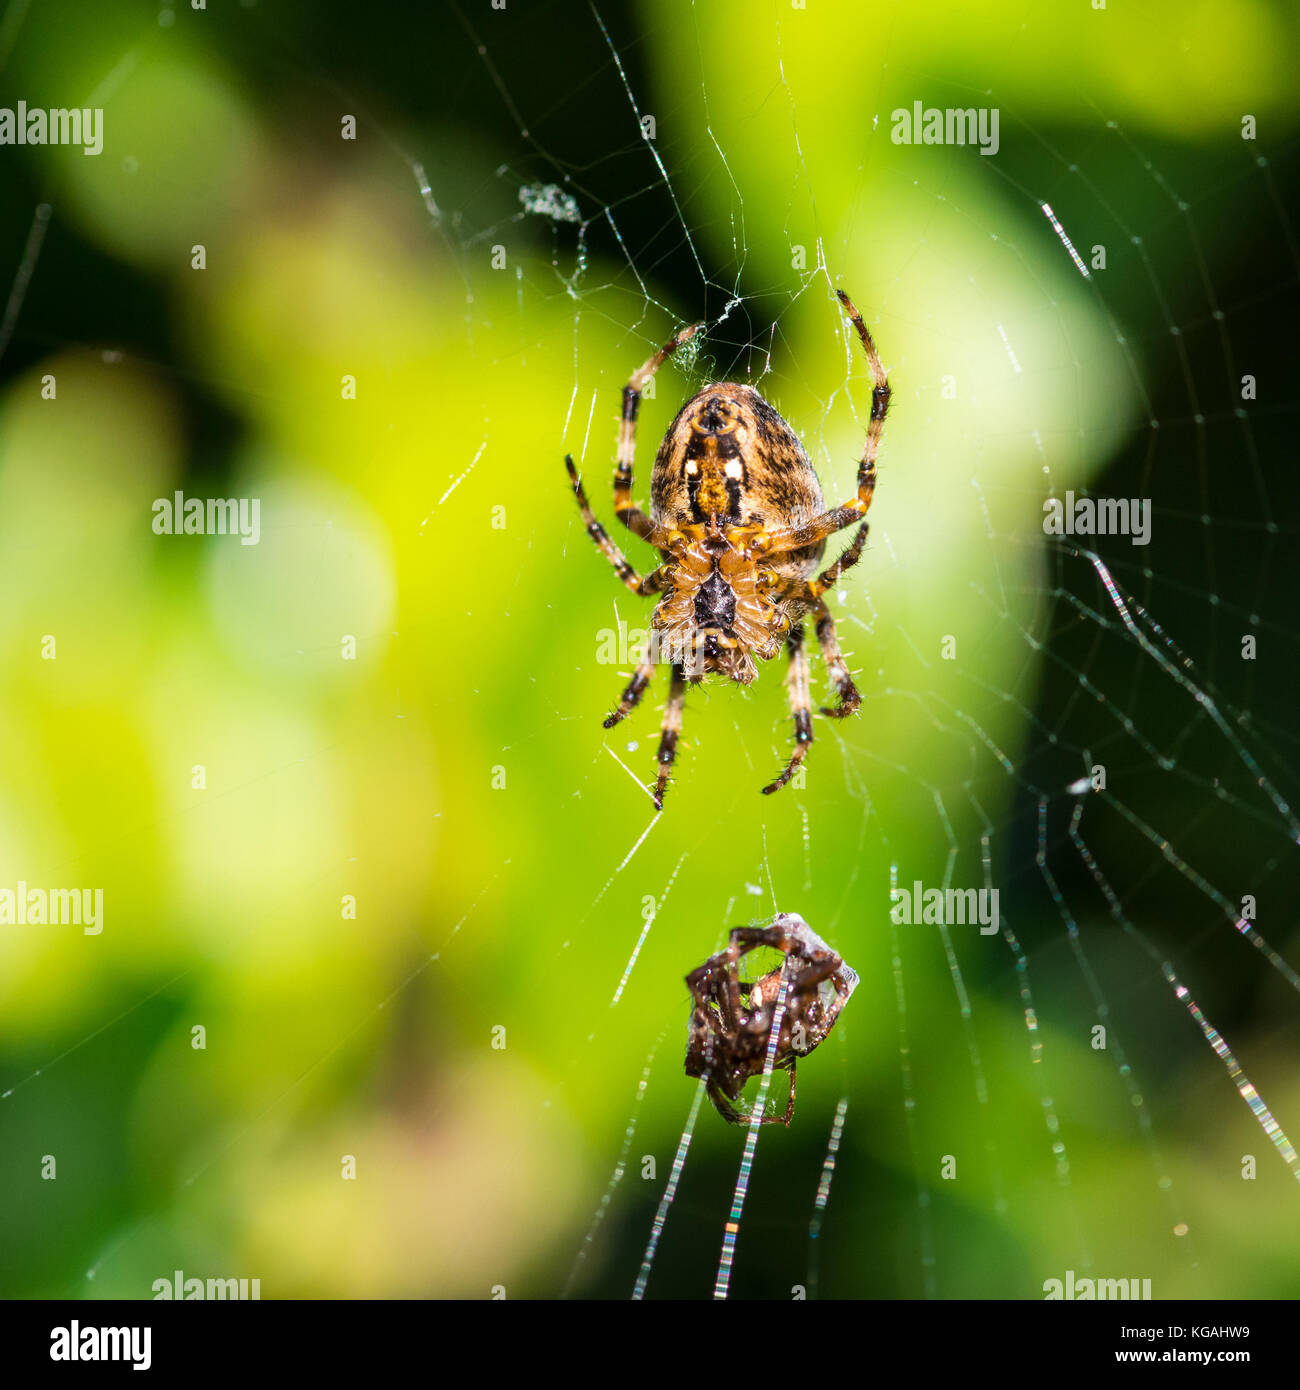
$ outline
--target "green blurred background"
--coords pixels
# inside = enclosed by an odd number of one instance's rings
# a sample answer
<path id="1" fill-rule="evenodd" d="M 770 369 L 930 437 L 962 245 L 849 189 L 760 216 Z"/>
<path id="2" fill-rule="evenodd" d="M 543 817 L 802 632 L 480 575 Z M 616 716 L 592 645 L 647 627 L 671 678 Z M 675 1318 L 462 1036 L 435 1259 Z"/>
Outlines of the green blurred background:
<path id="1" fill-rule="evenodd" d="M 1300 1128 L 1295 835 L 1241 749 L 1295 800 L 1294 417 L 1296 14 L 1285 4 L 1023 7 L 698 4 L 566 5 L 116 4 L 9 4 L 0 19 L 0 105 L 103 106 L 104 154 L 0 147 L 0 283 L 18 276 L 38 205 L 53 210 L 0 367 L 0 881 L 104 888 L 105 930 L 0 926 L 0 1289 L 6 1296 L 145 1297 L 169 1275 L 259 1277 L 264 1297 L 629 1295 L 695 1091 L 683 1072 L 685 976 L 740 922 L 799 911 L 863 977 L 837 1032 L 803 1067 L 794 1126 L 763 1130 L 738 1246 L 735 1296 L 1033 1297 L 1066 1273 L 1152 1278 L 1156 1297 L 1293 1296 L 1300 1217 L 1295 1181 L 1167 979 L 1176 972 L 1289 1134 Z M 560 463 L 573 451 L 606 523 L 619 393 L 630 371 L 680 323 L 710 320 L 700 356 L 664 369 L 641 413 L 638 493 L 677 404 L 707 378 L 754 379 L 805 439 L 830 498 L 849 495 L 871 391 L 829 289 L 848 287 L 874 330 L 895 387 L 868 554 L 834 605 L 866 702 L 846 728 L 818 722 L 804 787 L 760 798 L 790 745 L 781 676 L 691 694 L 677 778 L 660 821 L 646 797 L 663 688 L 613 737 L 600 730 L 627 667 L 599 661 L 603 631 L 647 622 L 583 535 Z M 1121 588 L 1158 622 L 1231 733 L 1126 634 L 1087 560 L 1041 535 L 1042 498 L 1083 487 L 1154 500 L 1153 544 L 1097 543 Z M 708 1296 L 745 1136 L 703 1107 L 647 1292 Z M 903 881 L 997 886 L 1012 939 L 889 924 L 890 865 Z M 261 542 L 153 535 L 151 504 L 173 493 L 261 499 Z M 892 144 L 890 111 L 912 105 L 1000 108 L 999 153 Z M 814 1242 L 809 1225 L 838 1102 L 849 1102 L 828 1205 Z M 1040 210 L 1047 201 L 1086 258 L 1105 245 L 1107 267 L 1085 282 Z M 519 190 L 556 184 L 578 221 L 528 212 Z M 1243 894 L 1255 895 L 1271 957 L 1231 925 Z M 1064 789 L 1101 761 L 1108 792 L 1082 800 Z"/>

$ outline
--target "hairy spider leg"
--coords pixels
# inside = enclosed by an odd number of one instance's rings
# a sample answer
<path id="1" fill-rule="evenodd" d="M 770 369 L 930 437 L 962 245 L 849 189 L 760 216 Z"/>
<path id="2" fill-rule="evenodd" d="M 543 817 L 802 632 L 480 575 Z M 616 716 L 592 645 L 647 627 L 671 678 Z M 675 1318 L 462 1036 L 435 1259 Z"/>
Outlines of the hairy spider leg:
<path id="1" fill-rule="evenodd" d="M 839 700 L 837 707 L 821 707 L 821 714 L 834 718 L 843 718 L 855 712 L 861 704 L 861 699 L 838 644 L 834 620 L 822 597 L 825 592 L 836 584 L 843 572 L 857 563 L 861 556 L 869 534 L 869 523 L 863 522 L 851 543 L 835 562 L 807 585 L 807 596 L 812 600 L 817 617 L 816 633 L 834 690 Z"/>
<path id="2" fill-rule="evenodd" d="M 650 655 L 646 655 L 638 664 L 628 684 L 625 688 L 615 711 L 604 720 L 603 727 L 609 729 L 615 726 L 636 707 L 652 679 L 656 663 Z"/>
<path id="3" fill-rule="evenodd" d="M 666 789 L 675 759 L 682 721 L 686 687 L 686 679 L 682 666 L 674 662 L 668 700 L 664 712 L 658 756 L 659 771 L 654 796 L 656 809 L 662 809 Z"/>
<path id="4" fill-rule="evenodd" d="M 635 536 L 661 547 L 667 535 L 666 529 L 658 526 L 635 504 L 632 498 L 637 419 L 642 392 L 663 362 L 705 325 L 702 321 L 681 330 L 634 372 L 623 390 L 621 423 L 618 440 L 617 461 L 613 482 L 615 515 Z"/>
<path id="5" fill-rule="evenodd" d="M 869 533 L 869 523 L 864 522 L 859 528 L 852 542 L 842 553 L 834 563 L 825 570 L 816 579 L 808 581 L 807 588 L 812 599 L 818 600 L 837 583 L 843 573 L 857 564 L 863 552 Z"/>
<path id="6" fill-rule="evenodd" d="M 838 642 L 834 619 L 825 602 L 819 599 L 817 603 L 816 634 L 831 681 L 840 702 L 837 706 L 822 706 L 820 712 L 825 716 L 833 718 L 843 718 L 856 712 L 861 704 L 862 697 L 852 678 Z"/>
<path id="7" fill-rule="evenodd" d="M 789 666 L 786 679 L 790 705 L 794 723 L 796 746 L 785 768 L 777 778 L 762 789 L 764 795 L 773 793 L 789 783 L 798 767 L 804 760 L 813 741 L 809 663 L 804 641 L 804 630 L 801 623 L 791 629 L 787 643 Z"/>
<path id="8" fill-rule="evenodd" d="M 833 533 L 861 519 L 871 505 L 876 481 L 876 459 L 891 395 L 886 373 L 871 335 L 848 295 L 837 289 L 836 294 L 862 341 L 873 383 L 871 416 L 857 475 L 857 495 L 853 500 L 802 525 L 772 533 L 755 544 L 756 554 L 773 555 L 820 544 Z"/>
<path id="9" fill-rule="evenodd" d="M 642 578 L 611 539 L 592 511 L 571 456 L 566 454 L 565 462 L 575 496 L 588 534 L 610 563 L 618 576 L 633 593 L 643 596 L 661 591 L 665 575 L 661 567 Z"/>

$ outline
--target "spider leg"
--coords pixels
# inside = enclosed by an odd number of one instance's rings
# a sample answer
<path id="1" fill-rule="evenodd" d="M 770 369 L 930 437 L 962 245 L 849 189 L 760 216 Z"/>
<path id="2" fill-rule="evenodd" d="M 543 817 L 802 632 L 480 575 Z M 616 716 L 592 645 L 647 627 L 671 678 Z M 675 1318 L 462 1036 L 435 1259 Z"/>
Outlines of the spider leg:
<path id="1" fill-rule="evenodd" d="M 842 959 L 833 953 L 821 959 L 812 958 L 804 965 L 797 975 L 792 985 L 793 992 L 802 995 L 813 992 L 823 981 L 831 977 L 844 966 Z"/>
<path id="2" fill-rule="evenodd" d="M 859 313 L 845 292 L 837 290 L 837 296 L 862 341 L 873 385 L 871 415 L 857 477 L 857 495 L 853 500 L 800 526 L 771 533 L 756 549 L 761 555 L 772 555 L 819 544 L 835 532 L 861 519 L 871 506 L 876 480 L 876 458 L 891 397 L 887 376 L 874 342 Z"/>
<path id="3" fill-rule="evenodd" d="M 833 953 L 814 956 L 796 956 L 787 968 L 790 980 L 787 995 L 808 993 L 844 967 L 842 959 Z M 731 949 L 736 949 L 737 958 L 756 948 L 765 947 L 777 949 L 789 955 L 794 942 L 786 929 L 778 926 L 762 927 L 736 927 L 730 933 Z"/>
<path id="4" fill-rule="evenodd" d="M 762 789 L 763 794 L 770 794 L 784 787 L 792 778 L 796 769 L 803 761 L 813 740 L 809 678 L 809 664 L 804 642 L 803 624 L 796 624 L 791 630 L 787 643 L 789 662 L 787 683 L 795 730 L 796 747 L 787 765 L 779 777 Z"/>
<path id="5" fill-rule="evenodd" d="M 760 1119 L 759 1124 L 781 1124 L 788 1127 L 793 1115 L 795 1099 L 795 1065 L 792 1057 L 788 1070 L 790 1075 L 790 1091 L 784 1115 L 763 1115 Z M 739 1123 L 748 1123 L 749 1119 L 746 1115 L 738 1118 Z"/>
<path id="6" fill-rule="evenodd" d="M 662 567 L 642 578 L 610 538 L 592 511 L 571 456 L 566 455 L 565 461 L 575 496 L 589 536 L 610 562 L 618 576 L 631 591 L 641 596 L 660 591 L 665 577 L 662 572 Z"/>
<path id="7" fill-rule="evenodd" d="M 613 485 L 615 514 L 624 525 L 642 539 L 658 546 L 664 538 L 663 529 L 656 525 L 633 501 L 632 497 L 637 418 L 642 392 L 663 362 L 705 325 L 701 322 L 681 330 L 634 372 L 623 390 L 621 423 L 618 441 L 617 462 Z"/>
<path id="8" fill-rule="evenodd" d="M 746 1122 L 745 1117 L 740 1114 L 725 1095 L 715 1080 L 711 1076 L 707 1083 L 707 1092 L 715 1108 L 725 1121 L 734 1124 L 742 1124 Z"/>
<path id="9" fill-rule="evenodd" d="M 740 1125 L 748 1125 L 751 1121 L 749 1115 L 742 1114 L 732 1103 L 711 1075 L 707 1082 L 707 1092 L 718 1113 L 729 1123 Z M 778 1123 L 788 1126 L 793 1116 L 795 1075 L 793 1062 L 790 1067 L 791 1091 L 784 1116 L 762 1116 L 759 1121 L 760 1125 Z"/>
<path id="10" fill-rule="evenodd" d="M 757 928 L 753 927 L 737 927 L 730 930 L 728 948 L 717 959 L 721 963 L 725 962 L 725 976 L 731 1018 L 726 1022 L 729 1030 L 739 1026 L 740 1009 L 739 959 L 752 950 L 765 946 L 789 952 L 789 940 L 785 931 L 778 927 Z"/>
<path id="11" fill-rule="evenodd" d="M 685 676 L 681 666 L 674 662 L 668 700 L 665 710 L 658 754 L 659 771 L 654 795 L 655 809 L 662 810 L 666 788 L 676 756 L 677 744 L 681 728 L 686 686 Z"/>
<path id="12" fill-rule="evenodd" d="M 622 721 L 639 703 L 654 674 L 655 661 L 648 655 L 641 660 L 624 690 L 617 708 L 603 721 L 603 727 L 608 730 Z"/>
<path id="13" fill-rule="evenodd" d="M 838 644 L 834 620 L 824 601 L 818 600 L 816 632 L 826 666 L 840 703 L 833 707 L 821 707 L 821 714 L 833 718 L 843 718 L 856 712 L 860 705 L 862 697 L 851 677 L 847 664 Z"/>
<path id="14" fill-rule="evenodd" d="M 808 582 L 808 591 L 811 598 L 819 601 L 826 591 L 833 587 L 845 571 L 853 567 L 861 558 L 869 532 L 869 523 L 864 522 L 860 527 L 851 544 L 839 557 L 836 562 L 815 579 Z"/>
<path id="15" fill-rule="evenodd" d="M 767 946 L 787 952 L 790 947 L 790 939 L 788 934 L 783 928 L 772 926 L 768 927 L 736 927 L 731 930 L 729 938 L 732 945 L 744 945 L 742 949 L 737 952 L 738 956 L 762 946 Z"/>
<path id="16" fill-rule="evenodd" d="M 754 949 L 766 946 L 789 954 L 795 943 L 794 939 L 786 928 L 774 925 L 766 927 L 735 927 L 729 934 L 730 943 L 737 948 L 737 957 Z M 842 968 L 843 960 L 833 952 L 829 954 L 801 958 L 805 963 L 797 980 L 801 984 L 810 978 L 815 985 Z M 718 962 L 726 956 L 725 952 L 713 959 Z M 810 976 L 810 970 L 816 973 Z"/>
<path id="17" fill-rule="evenodd" d="M 686 983 L 707 1020 L 707 1001 L 711 1000 L 717 1003 L 723 1032 L 732 1033 L 738 1028 L 740 1011 L 738 969 L 739 957 L 754 947 L 748 946 L 740 947 L 739 942 L 746 935 L 756 931 L 762 936 L 762 929 L 738 928 L 731 932 L 728 948 L 716 954 L 686 977 Z"/>

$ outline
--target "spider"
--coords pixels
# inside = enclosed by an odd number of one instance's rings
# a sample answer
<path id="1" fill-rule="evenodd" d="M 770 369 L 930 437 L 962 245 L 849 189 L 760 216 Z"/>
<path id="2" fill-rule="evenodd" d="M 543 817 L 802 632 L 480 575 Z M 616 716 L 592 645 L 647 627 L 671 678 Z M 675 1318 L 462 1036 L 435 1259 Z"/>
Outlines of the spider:
<path id="1" fill-rule="evenodd" d="M 790 1070 L 789 1098 L 784 1116 L 763 1116 L 759 1122 L 789 1125 L 795 1109 L 796 1057 L 808 1055 L 827 1037 L 858 982 L 858 975 L 796 914 L 779 914 L 768 927 L 737 927 L 729 933 L 729 946 L 685 977 L 693 999 L 685 1068 L 687 1076 L 705 1078 L 710 1099 L 723 1118 L 734 1124 L 751 1122 L 733 1106 L 748 1080 L 764 1072 L 782 980 L 786 981 L 785 1005 L 776 1044 L 773 1068 Z M 739 957 L 761 946 L 785 952 L 783 963 L 751 984 L 739 981 Z"/>
<path id="2" fill-rule="evenodd" d="M 798 438 L 774 408 L 750 385 L 728 382 L 705 386 L 681 408 L 659 448 L 652 471 L 650 515 L 632 501 L 637 412 L 642 392 L 661 364 L 705 325 L 698 323 L 681 330 L 639 368 L 625 385 L 613 488 L 615 514 L 632 533 L 659 549 L 662 563 L 642 578 L 594 516 L 571 456 L 565 462 L 586 530 L 628 588 L 640 596 L 661 595 L 651 617 L 651 639 L 605 728 L 613 728 L 637 706 L 660 659 L 671 666 L 671 682 L 662 724 L 654 802 L 660 810 L 676 756 L 687 685 L 715 672 L 743 685 L 755 680 L 756 659 L 771 660 L 785 644 L 789 657 L 787 681 L 796 744 L 786 767 L 762 792 L 770 794 L 789 784 L 813 741 L 809 670 L 803 619 L 810 614 L 838 703 L 820 713 L 838 719 L 854 713 L 862 702 L 837 640 L 833 617 L 822 597 L 862 555 L 869 529 L 865 522 L 835 563 L 814 578 L 829 536 L 861 519 L 871 505 L 876 480 L 876 458 L 891 394 L 884 368 L 870 333 L 846 292 L 835 291 L 863 344 L 872 380 L 872 407 L 853 500 L 827 512 L 815 470 Z"/>

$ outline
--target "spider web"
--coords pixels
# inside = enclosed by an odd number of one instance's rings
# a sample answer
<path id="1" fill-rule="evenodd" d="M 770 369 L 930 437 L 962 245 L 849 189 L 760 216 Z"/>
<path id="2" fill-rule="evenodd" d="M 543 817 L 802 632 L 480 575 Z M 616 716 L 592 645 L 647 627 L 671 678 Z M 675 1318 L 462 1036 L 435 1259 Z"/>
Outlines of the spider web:
<path id="1" fill-rule="evenodd" d="M 597 6 L 440 11 L 431 23 L 449 96 L 436 128 L 364 102 L 364 74 L 259 13 L 226 41 L 292 82 L 313 117 L 353 109 L 378 151 L 364 175 L 337 174 L 329 215 L 400 227 L 388 251 L 431 266 L 437 345 L 411 377 L 381 351 L 397 393 L 468 357 L 473 391 L 426 400 L 415 419 L 424 475 L 389 487 L 360 462 L 355 506 L 339 491 L 297 521 L 328 563 L 360 551 L 402 579 L 403 597 L 353 606 L 384 651 L 361 722 L 336 746 L 269 722 L 235 748 L 242 775 L 222 792 L 238 817 L 274 790 L 290 816 L 330 793 L 320 769 L 406 785 L 395 764 L 438 769 L 401 853 L 310 816 L 273 899 L 373 889 L 391 926 L 378 948 L 318 944 L 295 924 L 295 950 L 366 965 L 358 978 L 302 998 L 301 1036 L 281 1037 L 256 1007 L 232 1011 L 260 1052 L 186 1146 L 158 1138 L 175 1079 L 131 1028 L 215 958 L 237 976 L 263 958 L 247 936 L 108 967 L 115 984 L 13 1045 L 2 1100 L 32 1134 L 51 1085 L 81 1093 L 103 1076 L 143 1079 L 136 1123 L 181 1195 L 173 1205 L 62 1219 L 93 1258 L 68 1293 L 133 1292 L 155 1264 L 262 1260 L 283 1293 L 509 1291 L 546 1297 L 1038 1297 L 1052 1277 L 1151 1277 L 1157 1297 L 1253 1297 L 1277 1292 L 1300 1227 L 1297 1058 L 1295 627 L 1287 545 L 1298 526 L 1282 445 L 1294 408 L 1281 339 L 1300 275 L 1278 132 L 1242 141 L 1238 119 L 1151 111 L 1098 69 L 1073 76 L 1008 17 L 1000 39 L 1027 49 L 999 86 L 899 21 L 843 34 L 856 79 L 817 45 L 815 14 L 674 4 L 617 16 Z M 830 505 L 850 497 L 871 399 L 865 363 L 832 289 L 849 289 L 876 338 L 894 387 L 866 556 L 829 597 L 864 706 L 843 725 L 818 719 L 804 778 L 772 799 L 758 796 L 792 746 L 779 662 L 752 687 L 691 690 L 675 777 L 662 815 L 649 802 L 664 678 L 623 726 L 602 734 L 650 608 L 620 588 L 583 533 L 559 463 L 571 451 L 610 533 L 642 570 L 652 558 L 613 522 L 608 492 L 619 392 L 631 371 L 684 322 L 708 327 L 659 372 L 638 424 L 637 497 L 676 406 L 707 379 L 754 382 L 804 439 Z M 681 1067 L 689 1005 L 681 979 L 741 925 L 797 911 L 862 981 L 831 1036 L 801 1067 L 793 1126 L 725 1126 Z M 399 1194 L 367 1268 L 314 1269 L 251 1191 L 288 1148 L 293 1183 L 364 1136 Z M 891 112 L 915 99 L 931 107 L 999 107 L 1000 150 L 895 145 Z M 1066 494 L 1150 500 L 1151 538 L 1044 535 L 1043 502 Z M 49 203 L 20 238 L 0 350 L 45 351 L 37 296 Z M 893 922 L 891 889 L 996 889 L 999 929 Z M 439 537 L 472 532 L 473 596 L 438 591 Z M 356 1078 L 370 1066 L 417 1098 L 376 1123 Z M 454 1022 L 447 1074 L 433 1091 L 412 1076 L 442 1056 L 426 1034 L 439 1009 Z M 472 653 L 463 694 L 435 688 L 429 653 Z M 303 635 L 255 654 L 295 677 L 313 651 Z M 191 373 L 226 402 L 239 391 L 182 352 L 156 374 Z M 454 1245 L 438 1189 L 461 1182 L 470 1221 Z M 436 837 L 457 820 L 474 828 L 468 862 L 451 862 Z M 558 75 L 532 59 L 559 24 L 571 67 Z M 259 591 L 215 570 L 215 591 L 252 604 Z M 503 1191 L 512 1239 L 480 1234 Z M 282 168 L 306 167 L 311 141 L 292 135 Z M 485 1040 L 491 1023 L 511 1038 L 499 1072 Z M 784 1078 L 763 1077 L 746 1099 L 783 1098 Z M 255 1208 L 224 1238 L 223 1203 Z M 458 132 L 454 103 L 494 115 Z M 432 412 L 449 441 L 426 462 Z M 59 344 L 96 341 L 73 323 Z M 327 446 L 307 427 L 290 447 Z"/>

